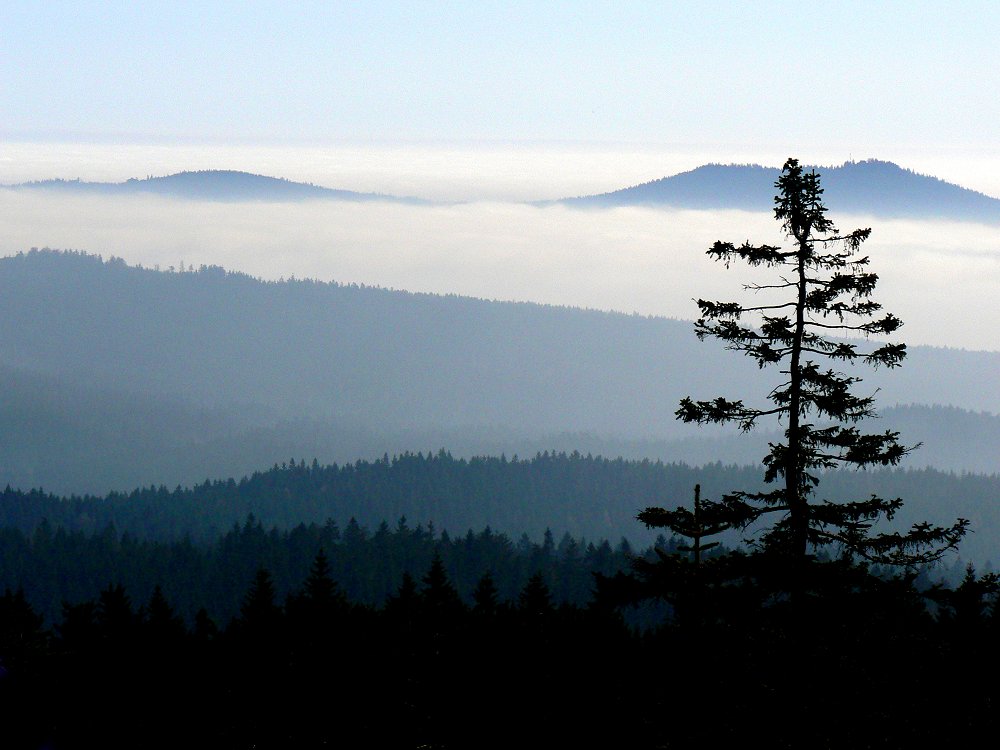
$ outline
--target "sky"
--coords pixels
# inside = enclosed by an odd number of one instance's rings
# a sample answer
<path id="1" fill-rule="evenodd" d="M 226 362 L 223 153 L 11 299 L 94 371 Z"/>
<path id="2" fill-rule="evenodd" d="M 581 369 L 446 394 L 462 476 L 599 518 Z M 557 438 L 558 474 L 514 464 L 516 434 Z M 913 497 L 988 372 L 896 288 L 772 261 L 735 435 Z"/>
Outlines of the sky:
<path id="1" fill-rule="evenodd" d="M 254 148 L 285 149 L 289 178 L 310 172 L 307 161 L 318 150 L 373 154 L 374 170 L 395 150 L 404 170 L 439 173 L 468 171 L 483 154 L 483 183 L 498 169 L 532 172 L 536 185 L 467 187 L 467 197 L 553 197 L 541 153 L 576 153 L 602 171 L 611 158 L 619 162 L 615 184 L 628 184 L 709 158 L 778 164 L 793 153 L 807 163 L 839 163 L 852 158 L 881 157 L 1000 196 L 1000 149 L 993 124 L 1000 120 L 1000 67 L 995 39 L 1000 38 L 1000 11 L 990 2 L 845 2 L 811 6 L 790 2 L 434 2 L 141 2 L 7 2 L 0 4 L 0 134 L 7 152 L 18 144 L 46 144 L 52 157 L 67 152 L 67 143 L 174 150 L 176 157 L 149 165 L 169 169 L 189 163 L 193 147 L 210 167 Z M 30 163 L 19 152 L 0 161 L 0 182 L 42 178 L 46 160 Z M 69 165 L 91 178 L 108 173 L 106 157 Z M 125 154 L 115 177 L 143 165 Z M 325 177 L 351 176 L 328 168 Z"/>
<path id="2" fill-rule="evenodd" d="M 1 12 L 0 81 L 6 138 L 300 141 L 568 141 L 800 147 L 831 143 L 864 152 L 886 143 L 906 147 L 992 147 L 991 127 L 1000 114 L 996 41 L 1000 33 L 1000 13 L 993 3 L 847 2 L 810 6 L 792 2 L 507 2 L 363 3 L 159 2 L 8 2 Z"/>
<path id="3" fill-rule="evenodd" d="M 986 2 L 785 3 L 641 2 L 272 3 L 256 2 L 7 2 L 0 4 L 0 185 L 55 177 L 113 181 L 192 169 L 239 169 L 341 188 L 475 203 L 461 208 L 344 207 L 309 213 L 289 206 L 241 213 L 237 207 L 181 206 L 167 202 L 50 204 L 7 196 L 0 198 L 1 254 L 44 245 L 88 250 L 145 264 L 214 263 L 272 278 L 294 274 L 427 291 L 446 291 L 692 317 L 690 298 L 713 272 L 687 257 L 732 232 L 738 240 L 767 230 L 767 217 L 634 212 L 581 215 L 515 206 L 509 202 L 607 191 L 673 174 L 707 162 L 780 164 L 790 154 L 815 165 L 876 157 L 1000 197 L 1000 96 L 1000 10 Z M 950 291 L 978 301 L 1000 298 L 996 228 L 892 223 L 875 226 L 872 244 L 893 253 L 883 275 L 886 295 L 902 304 L 907 335 L 920 342 L 998 348 L 984 324 L 998 318 L 983 301 L 982 325 L 957 337 L 963 310 Z"/>

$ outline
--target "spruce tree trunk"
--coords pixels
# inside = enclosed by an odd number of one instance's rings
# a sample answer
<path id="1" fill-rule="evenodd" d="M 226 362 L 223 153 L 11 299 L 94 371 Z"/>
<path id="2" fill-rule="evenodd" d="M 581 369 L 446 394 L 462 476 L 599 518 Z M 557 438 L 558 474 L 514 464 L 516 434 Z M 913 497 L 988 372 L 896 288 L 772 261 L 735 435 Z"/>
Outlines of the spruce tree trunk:
<path id="1" fill-rule="evenodd" d="M 803 229 L 800 236 L 796 236 L 799 246 L 797 257 L 797 300 L 795 308 L 795 322 L 790 365 L 788 448 L 786 458 L 785 476 L 787 504 L 790 510 L 791 529 L 790 552 L 798 564 L 804 562 L 807 551 L 808 525 L 808 512 L 802 492 L 801 472 L 803 463 L 801 455 L 800 417 L 801 397 L 801 352 L 803 339 L 807 284 L 806 279 L 806 262 L 809 252 L 807 229 Z"/>

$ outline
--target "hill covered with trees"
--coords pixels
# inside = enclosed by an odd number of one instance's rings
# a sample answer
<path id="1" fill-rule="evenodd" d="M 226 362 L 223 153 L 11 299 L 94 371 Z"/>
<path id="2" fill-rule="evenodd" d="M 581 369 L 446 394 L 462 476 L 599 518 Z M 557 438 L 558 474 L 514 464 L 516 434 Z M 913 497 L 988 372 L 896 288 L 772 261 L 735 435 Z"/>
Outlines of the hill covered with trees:
<path id="1" fill-rule="evenodd" d="M 287 530 L 301 523 L 323 523 L 331 518 L 343 523 L 352 517 L 370 528 L 404 517 L 456 535 L 488 526 L 515 539 L 525 533 L 537 540 L 547 531 L 591 540 L 628 538 L 636 547 L 651 544 L 655 537 L 634 520 L 644 507 L 689 505 L 693 486 L 700 483 L 705 498 L 716 498 L 735 489 L 764 488 L 759 467 L 713 464 L 696 467 L 645 460 L 609 459 L 587 455 L 542 453 L 530 458 L 502 457 L 457 458 L 443 451 L 327 466 L 294 459 L 240 479 L 215 480 L 188 487 L 147 486 L 127 493 L 66 497 L 43 492 L 8 489 L 0 495 L 0 525 L 29 534 L 45 519 L 53 526 L 93 535 L 110 525 L 139 539 L 210 541 L 252 515 L 266 526 Z M 873 471 L 835 471 L 823 475 L 821 494 L 835 501 L 876 494 L 906 499 L 905 511 L 897 520 L 902 526 L 915 519 L 945 520 L 957 516 L 971 519 L 973 531 L 960 548 L 964 557 L 981 563 L 998 560 L 1000 477 L 897 468 Z M 737 545 L 741 537 L 732 535 L 726 541 Z"/>
<path id="2" fill-rule="evenodd" d="M 0 260 L 0 346 L 0 415 L 9 428 L 0 435 L 0 482 L 23 488 L 43 486 L 63 494 L 129 489 L 146 484 L 188 485 L 214 476 L 241 476 L 290 456 L 341 462 L 443 446 L 457 455 L 533 453 L 553 449 L 689 462 L 757 462 L 764 453 L 760 441 L 735 439 L 720 430 L 692 429 L 676 423 L 673 412 L 684 395 L 735 391 L 737 385 L 761 382 L 753 363 L 728 359 L 721 347 L 697 342 L 687 322 L 540 305 L 507 303 L 306 281 L 265 282 L 212 267 L 181 273 L 139 268 L 85 254 L 38 251 Z M 905 367 L 895 373 L 865 373 L 866 386 L 879 389 L 890 427 L 899 419 L 904 441 L 927 444 L 910 465 L 985 472 L 1000 471 L 1000 461 L 989 448 L 1000 408 L 1000 391 L 993 386 L 1000 359 L 995 353 L 913 347 Z M 890 412 L 893 403 L 908 405 L 902 412 Z"/>

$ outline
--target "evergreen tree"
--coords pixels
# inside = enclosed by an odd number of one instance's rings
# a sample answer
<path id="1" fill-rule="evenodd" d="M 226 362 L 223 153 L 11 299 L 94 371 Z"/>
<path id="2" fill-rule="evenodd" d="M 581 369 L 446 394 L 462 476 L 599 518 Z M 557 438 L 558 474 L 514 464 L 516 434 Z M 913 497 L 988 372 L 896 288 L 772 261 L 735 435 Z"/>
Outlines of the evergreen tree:
<path id="1" fill-rule="evenodd" d="M 495 615 L 499 606 L 499 594 L 492 573 L 487 570 L 479 580 L 472 594 L 473 600 L 473 613 L 486 617 L 491 617 Z"/>
<path id="2" fill-rule="evenodd" d="M 119 583 L 107 587 L 100 592 L 96 613 L 96 620 L 102 636 L 107 644 L 116 649 L 121 649 L 134 638 L 140 620 L 139 616 L 133 609 L 131 600 L 123 586 Z"/>
<path id="3" fill-rule="evenodd" d="M 419 599 L 416 581 L 409 572 L 404 572 L 399 586 L 395 594 L 388 597 L 385 607 L 386 614 L 400 627 L 411 628 L 418 609 Z"/>
<path id="4" fill-rule="evenodd" d="M 332 579 L 329 560 L 324 550 L 320 549 L 315 558 L 305 585 L 304 598 L 316 612 L 324 613 L 346 606 L 346 601 L 336 582 Z"/>
<path id="5" fill-rule="evenodd" d="M 787 161 L 777 182 L 774 213 L 791 245 L 787 247 L 716 242 L 707 254 L 728 267 L 735 260 L 777 271 L 773 283 L 751 283 L 744 288 L 769 298 L 759 304 L 697 300 L 702 315 L 694 326 L 699 339 L 716 338 L 756 361 L 760 368 L 775 367 L 782 376 L 767 394 L 768 407 L 722 397 L 700 401 L 684 397 L 675 416 L 693 423 L 734 423 L 747 432 L 769 417 L 784 423 L 784 440 L 773 443 L 763 460 L 766 483 L 780 483 L 776 489 L 760 492 L 737 491 L 701 507 L 701 522 L 714 529 L 724 526 L 744 529 L 778 515 L 758 540 L 764 549 L 792 559 L 796 570 L 810 558 L 810 550 L 834 544 L 863 558 L 884 563 L 911 565 L 934 560 L 957 545 L 968 525 L 963 518 L 947 528 L 919 522 L 906 533 L 876 533 L 871 527 L 881 516 L 891 520 L 903 501 L 877 497 L 843 503 L 812 499 L 822 471 L 840 466 L 859 468 L 896 465 L 911 449 L 900 444 L 898 432 L 862 433 L 857 423 L 875 415 L 873 397 L 854 393 L 859 377 L 835 371 L 830 362 L 897 367 L 906 355 L 905 344 L 885 342 L 869 347 L 837 336 L 887 336 L 897 331 L 902 322 L 871 299 L 878 277 L 868 270 L 869 258 L 859 252 L 871 229 L 840 233 L 826 214 L 818 173 L 804 171 L 795 158 Z M 645 519 L 651 525 L 683 530 L 690 523 L 690 511 L 649 509 Z"/>
<path id="6" fill-rule="evenodd" d="M 25 662 L 30 662 L 32 658 L 43 653 L 48 641 L 48 635 L 43 626 L 43 618 L 34 611 L 26 599 L 22 588 L 13 593 L 8 587 L 0 599 L 0 679 L 8 669 L 17 669 Z"/>
<path id="7" fill-rule="evenodd" d="M 243 601 L 237 625 L 239 632 L 249 638 L 263 641 L 275 639 L 281 623 L 282 611 L 276 602 L 276 595 L 272 575 L 266 568 L 260 568 L 256 573 L 253 581 Z"/>
<path id="8" fill-rule="evenodd" d="M 552 613 L 553 609 L 551 592 L 545 581 L 541 572 L 537 572 L 529 578 L 519 595 L 518 607 L 523 616 L 529 619 L 544 617 Z"/>
<path id="9" fill-rule="evenodd" d="M 215 639 L 218 635 L 218 627 L 209 615 L 206 609 L 203 607 L 197 611 L 194 621 L 193 635 L 196 641 L 200 643 L 206 643 Z"/>
<path id="10" fill-rule="evenodd" d="M 186 629 L 183 622 L 165 597 L 160 586 L 156 585 L 146 608 L 146 617 L 145 626 L 148 633 L 161 646 L 177 644 L 186 634 Z"/>
<path id="11" fill-rule="evenodd" d="M 433 619 L 449 620 L 455 618 L 465 609 L 455 587 L 449 579 L 442 560 L 439 554 L 435 553 L 431 566 L 427 573 L 423 578 L 424 587 L 421 593 L 421 599 L 425 612 Z"/>
<path id="12" fill-rule="evenodd" d="M 937 603 L 939 620 L 966 636 L 987 624 L 989 611 L 995 606 L 997 592 L 1000 591 L 1000 576 L 993 572 L 977 577 L 973 564 L 969 563 L 961 583 L 952 589 L 937 584 L 927 595 Z"/>
<path id="13" fill-rule="evenodd" d="M 628 599 L 662 598 L 672 604 L 677 620 L 694 619 L 696 626 L 704 617 L 704 594 L 706 589 L 728 581 L 733 569 L 734 554 L 703 559 L 703 553 L 719 546 L 718 541 L 703 543 L 704 538 L 716 535 L 727 528 L 727 524 L 716 519 L 713 523 L 706 523 L 702 513 L 701 485 L 695 484 L 693 511 L 680 507 L 673 511 L 665 511 L 660 508 L 648 508 L 637 517 L 650 527 L 669 526 L 675 534 L 690 538 L 690 544 L 671 545 L 668 551 L 666 541 L 661 535 L 653 549 L 655 556 L 634 558 L 632 567 L 639 580 L 629 576 L 602 581 L 606 591 L 609 585 L 617 587 L 617 594 Z"/>
<path id="14" fill-rule="evenodd" d="M 53 711 L 53 692 L 51 682 L 44 668 L 49 651 L 49 634 L 43 627 L 43 620 L 31 607 L 20 588 L 14 593 L 8 588 L 0 598 L 0 704 L 3 717 L 3 747 L 43 747 L 49 744 L 44 741 L 45 728 Z"/>

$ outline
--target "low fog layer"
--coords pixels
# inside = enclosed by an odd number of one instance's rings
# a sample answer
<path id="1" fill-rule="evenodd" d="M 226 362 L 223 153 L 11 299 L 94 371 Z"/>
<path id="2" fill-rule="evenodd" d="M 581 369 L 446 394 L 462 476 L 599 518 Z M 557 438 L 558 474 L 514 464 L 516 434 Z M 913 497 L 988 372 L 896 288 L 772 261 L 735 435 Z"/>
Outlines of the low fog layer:
<path id="1" fill-rule="evenodd" d="M 378 203 L 217 204 L 144 197 L 109 198 L 0 191 L 0 216 L 6 229 L 0 241 L 0 254 L 9 255 L 34 246 L 81 249 L 151 267 L 217 265 L 269 279 L 293 276 L 493 299 L 530 301 L 689 319 L 698 314 L 692 297 L 731 299 L 740 297 L 740 285 L 751 279 L 743 268 L 728 271 L 707 259 L 704 252 L 715 240 L 780 242 L 776 224 L 768 214 L 629 208 L 590 210 L 488 202 L 448 206 L 412 206 Z M 907 343 L 995 350 L 1000 322 L 1000 238 L 996 228 L 976 224 L 891 220 L 838 214 L 832 197 L 831 215 L 842 229 L 871 225 L 874 233 L 866 248 L 881 279 L 876 297 L 906 322 L 901 334 Z"/>

